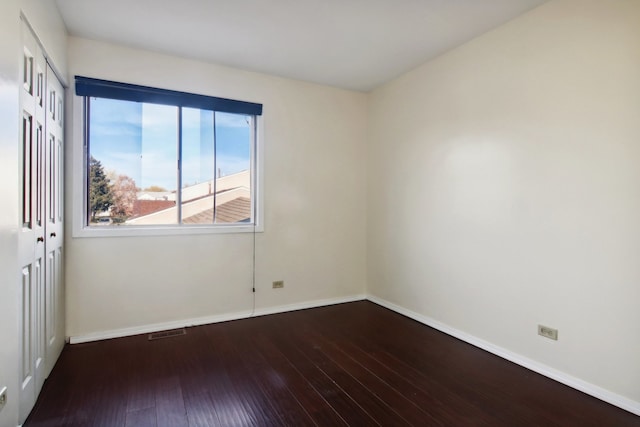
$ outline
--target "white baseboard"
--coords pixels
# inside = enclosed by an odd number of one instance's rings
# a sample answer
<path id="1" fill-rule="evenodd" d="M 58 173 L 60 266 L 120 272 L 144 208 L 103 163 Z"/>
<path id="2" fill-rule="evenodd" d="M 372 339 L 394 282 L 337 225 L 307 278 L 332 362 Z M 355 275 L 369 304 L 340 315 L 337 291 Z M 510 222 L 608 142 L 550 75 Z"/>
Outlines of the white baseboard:
<path id="1" fill-rule="evenodd" d="M 274 307 L 270 307 L 262 309 L 257 309 L 253 315 L 253 317 L 299 310 L 319 307 L 332 305 L 364 300 L 368 299 L 366 294 L 360 294 L 346 297 L 318 300 L 308 302 L 298 303 Z"/>
<path id="2" fill-rule="evenodd" d="M 180 328 L 235 320 L 266 315 L 319 307 L 362 300 L 368 298 L 363 294 L 345 297 L 317 300 L 279 306 L 257 309 L 252 313 L 250 310 L 241 312 L 229 313 L 211 316 L 145 325 L 134 327 L 102 331 L 68 337 L 70 344 L 76 344 L 148 333 L 163 331 Z"/>
<path id="3" fill-rule="evenodd" d="M 375 296 L 368 294 L 368 300 L 447 334 L 512 362 L 587 394 L 625 410 L 640 416 L 640 403 L 577 378 L 533 360 L 451 327 L 427 316 L 422 315 Z"/>

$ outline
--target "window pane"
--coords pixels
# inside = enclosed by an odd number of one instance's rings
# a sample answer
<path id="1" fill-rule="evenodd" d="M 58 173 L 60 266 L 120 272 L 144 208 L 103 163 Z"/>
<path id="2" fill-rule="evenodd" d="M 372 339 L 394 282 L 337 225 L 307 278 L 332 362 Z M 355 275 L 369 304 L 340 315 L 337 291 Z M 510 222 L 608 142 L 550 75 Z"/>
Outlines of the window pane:
<path id="1" fill-rule="evenodd" d="M 183 223 L 190 224 L 213 224 L 213 217 L 215 193 L 214 173 L 215 169 L 214 115 L 212 111 L 187 108 L 182 108 L 182 187 L 181 194 Z"/>
<path id="2" fill-rule="evenodd" d="M 89 220 L 92 225 L 161 225 L 177 223 L 176 193 L 177 187 L 177 107 L 90 97 L 89 114 L 89 189 L 88 194 Z"/>
<path id="3" fill-rule="evenodd" d="M 227 223 L 252 222 L 251 182 L 252 184 L 251 169 L 252 153 L 253 147 L 252 140 L 253 116 L 215 112 L 216 168 L 216 196 L 215 223 Z"/>
<path id="4" fill-rule="evenodd" d="M 251 207 L 251 192 L 252 116 L 207 111 L 195 109 L 183 108 L 182 151 L 183 186 L 182 191 L 183 212 L 182 216 L 184 224 L 202 224 L 252 222 Z"/>

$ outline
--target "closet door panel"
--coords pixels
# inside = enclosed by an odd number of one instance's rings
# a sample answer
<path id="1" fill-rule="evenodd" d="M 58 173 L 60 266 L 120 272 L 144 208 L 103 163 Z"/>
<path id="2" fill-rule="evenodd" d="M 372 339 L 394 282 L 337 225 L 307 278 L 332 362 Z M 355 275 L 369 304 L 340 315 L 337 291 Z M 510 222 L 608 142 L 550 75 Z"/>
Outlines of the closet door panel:
<path id="1" fill-rule="evenodd" d="M 46 231 L 45 235 L 46 245 L 47 272 L 46 277 L 46 302 L 47 366 L 46 373 L 48 375 L 60 354 L 64 345 L 64 302 L 62 249 L 63 237 L 63 183 L 64 135 L 63 131 L 64 115 L 64 88 L 49 66 L 46 73 L 47 89 L 46 130 L 47 130 L 45 187 L 46 221 Z"/>

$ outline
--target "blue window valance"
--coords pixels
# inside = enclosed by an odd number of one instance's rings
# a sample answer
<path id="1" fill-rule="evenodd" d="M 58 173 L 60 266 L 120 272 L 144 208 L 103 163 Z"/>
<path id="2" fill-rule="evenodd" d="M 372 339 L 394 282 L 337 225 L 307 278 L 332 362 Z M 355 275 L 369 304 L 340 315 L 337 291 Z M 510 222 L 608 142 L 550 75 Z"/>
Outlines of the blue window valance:
<path id="1" fill-rule="evenodd" d="M 110 81 L 79 76 L 75 76 L 76 95 L 113 99 L 187 107 L 230 113 L 252 115 L 262 115 L 262 104 L 248 102 L 216 97 L 144 86 Z"/>

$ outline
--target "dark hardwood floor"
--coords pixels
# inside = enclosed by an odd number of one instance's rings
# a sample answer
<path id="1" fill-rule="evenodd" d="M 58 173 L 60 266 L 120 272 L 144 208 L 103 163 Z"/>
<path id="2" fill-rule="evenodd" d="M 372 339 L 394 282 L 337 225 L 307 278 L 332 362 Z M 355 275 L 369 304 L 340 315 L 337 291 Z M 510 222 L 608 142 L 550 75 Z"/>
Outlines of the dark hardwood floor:
<path id="1" fill-rule="evenodd" d="M 639 417 L 546 378 L 374 304 L 365 301 L 190 328 L 184 336 L 148 341 L 145 335 L 67 346 L 46 383 L 39 399 L 25 426 L 171 426 L 404 426 L 640 426 Z"/>

